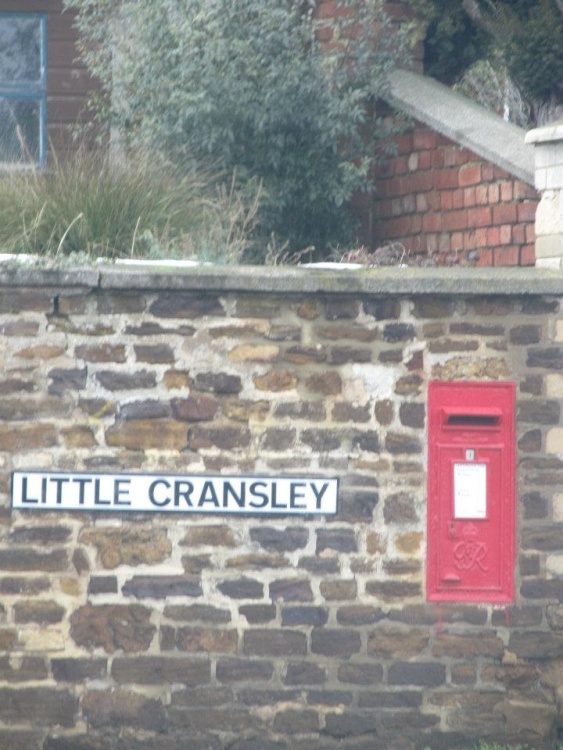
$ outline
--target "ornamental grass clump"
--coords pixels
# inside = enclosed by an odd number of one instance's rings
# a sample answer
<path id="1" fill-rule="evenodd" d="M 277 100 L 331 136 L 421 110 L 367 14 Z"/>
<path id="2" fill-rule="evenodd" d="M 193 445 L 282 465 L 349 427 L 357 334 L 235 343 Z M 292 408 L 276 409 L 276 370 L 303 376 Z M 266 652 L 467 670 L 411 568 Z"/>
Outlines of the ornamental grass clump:
<path id="1" fill-rule="evenodd" d="M 125 159 L 111 159 L 109 153 L 80 151 L 75 155 L 55 163 L 52 169 L 8 172 L 0 177 L 0 252 L 23 253 L 45 256 L 59 260 L 66 256 L 78 254 L 92 258 L 100 257 L 185 258 L 218 262 L 238 262 L 249 243 L 259 200 L 259 187 L 245 194 L 235 188 L 234 180 L 225 181 L 201 170 L 183 171 L 181 175 L 169 165 L 137 153 Z"/>

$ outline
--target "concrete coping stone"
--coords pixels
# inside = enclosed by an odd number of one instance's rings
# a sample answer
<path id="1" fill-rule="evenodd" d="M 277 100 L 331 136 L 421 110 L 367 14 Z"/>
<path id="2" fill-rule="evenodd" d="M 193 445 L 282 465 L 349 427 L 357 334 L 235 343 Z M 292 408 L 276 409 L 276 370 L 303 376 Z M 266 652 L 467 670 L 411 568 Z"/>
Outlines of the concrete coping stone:
<path id="1" fill-rule="evenodd" d="M 95 267 L 37 269 L 26 266 L 4 268 L 0 267 L 0 287 L 79 288 L 128 291 L 153 291 L 174 290 L 194 292 L 236 292 L 308 295 L 313 294 L 336 295 L 445 295 L 462 294 L 470 296 L 512 296 L 563 295 L 563 274 L 557 270 L 530 268 L 499 268 L 387 267 L 337 268 L 281 266 L 276 268 L 261 266 L 180 266 L 166 267 L 166 265 L 145 267 L 140 265 Z"/>
<path id="2" fill-rule="evenodd" d="M 391 73 L 389 91 L 385 98 L 396 109 L 425 124 L 442 135 L 472 151 L 479 156 L 533 186 L 535 170 L 533 142 L 526 140 L 526 130 L 505 121 L 499 116 L 473 101 L 432 78 L 411 71 L 396 70 Z"/>
<path id="3" fill-rule="evenodd" d="M 563 141 L 563 121 L 558 121 L 545 126 L 534 129 L 528 132 L 525 138 L 525 142 L 529 144 L 539 144 Z"/>

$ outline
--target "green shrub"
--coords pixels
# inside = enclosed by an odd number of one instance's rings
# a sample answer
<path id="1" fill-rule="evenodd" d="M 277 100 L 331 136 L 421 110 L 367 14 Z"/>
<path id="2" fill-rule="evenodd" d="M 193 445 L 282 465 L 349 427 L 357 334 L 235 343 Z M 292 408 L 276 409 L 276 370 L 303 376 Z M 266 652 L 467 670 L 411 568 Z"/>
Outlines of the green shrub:
<path id="1" fill-rule="evenodd" d="M 236 190 L 234 185 L 215 187 L 212 177 L 193 170 L 182 174 L 165 165 L 138 155 L 125 162 L 112 163 L 107 154 L 80 152 L 75 156 L 56 164 L 53 170 L 14 171 L 0 177 L 0 248 L 2 252 L 28 253 L 59 257 L 77 253 L 94 257 L 178 257 L 225 262 L 238 262 L 248 244 L 257 208 L 258 192 L 248 197 Z"/>
<path id="2" fill-rule="evenodd" d="M 273 233 L 277 244 L 288 242 L 291 251 L 311 245 L 324 249 L 328 244 L 349 240 L 352 226 L 345 204 L 356 191 L 370 188 L 370 170 L 378 155 L 378 147 L 394 130 L 390 122 L 373 117 L 372 104 L 387 86 L 387 75 L 405 46 L 402 36 L 392 31 L 381 0 L 338 0 L 339 12 L 332 26 L 335 42 L 327 48 L 318 38 L 319 26 L 308 0 L 158 0 L 137 0 L 133 3 L 102 0 L 66 0 L 66 4 L 77 10 L 84 57 L 92 72 L 101 80 L 107 96 L 100 112 L 103 120 L 117 126 L 125 143 L 157 151 L 186 169 L 211 162 L 226 173 L 236 172 L 242 184 L 248 179 L 260 180 L 264 189 L 259 215 L 260 236 L 252 257 L 260 260 Z"/>

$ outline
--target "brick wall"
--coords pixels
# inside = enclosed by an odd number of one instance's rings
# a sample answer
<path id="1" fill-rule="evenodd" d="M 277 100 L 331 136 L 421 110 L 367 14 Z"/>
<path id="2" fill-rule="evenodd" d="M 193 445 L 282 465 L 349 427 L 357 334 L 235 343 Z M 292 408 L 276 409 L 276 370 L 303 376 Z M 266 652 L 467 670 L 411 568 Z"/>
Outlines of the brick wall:
<path id="1" fill-rule="evenodd" d="M 395 241 L 402 243 L 408 252 L 414 254 L 430 254 L 439 262 L 455 259 L 481 266 L 525 266 L 534 264 L 534 219 L 539 196 L 532 187 L 466 149 L 418 123 L 412 131 L 396 138 L 397 153 L 378 169 L 371 230 L 364 221 L 364 240 L 373 247 Z"/>
<path id="2" fill-rule="evenodd" d="M 351 272 L 236 269 L 154 275 L 115 272 L 6 270 L 0 278 L 1 375 L 0 380 L 0 747 L 30 750 L 294 750 L 462 748 L 481 737 L 550 748 L 562 721 L 558 690 L 563 646 L 562 461 L 563 335 L 560 282 L 531 271 L 504 273 L 487 296 L 481 289 L 496 278 L 472 268 L 457 274 L 429 269 Z M 518 545 L 515 605 L 431 604 L 425 600 L 426 500 L 426 392 L 429 379 L 515 380 L 518 400 Z M 15 469 L 338 476 L 341 502 L 336 517 L 315 518 L 73 514 L 9 510 L 10 472 Z"/>

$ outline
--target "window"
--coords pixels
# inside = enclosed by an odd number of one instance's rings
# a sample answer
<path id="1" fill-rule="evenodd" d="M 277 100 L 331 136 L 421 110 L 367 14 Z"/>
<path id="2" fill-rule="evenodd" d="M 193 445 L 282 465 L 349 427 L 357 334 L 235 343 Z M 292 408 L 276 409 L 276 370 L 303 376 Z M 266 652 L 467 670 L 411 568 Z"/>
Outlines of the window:
<path id="1" fill-rule="evenodd" d="M 40 14 L 0 13 L 0 165 L 18 165 L 43 164 L 45 157 L 46 85 L 46 16 Z"/>

